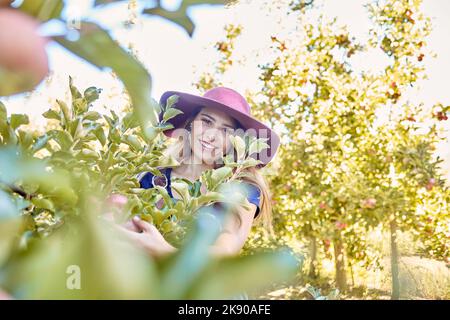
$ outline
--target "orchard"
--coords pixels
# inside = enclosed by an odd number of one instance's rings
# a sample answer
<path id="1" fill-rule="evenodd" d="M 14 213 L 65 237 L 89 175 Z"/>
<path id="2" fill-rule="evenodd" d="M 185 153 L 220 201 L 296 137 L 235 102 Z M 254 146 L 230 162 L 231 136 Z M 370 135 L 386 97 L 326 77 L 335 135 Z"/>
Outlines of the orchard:
<path id="1" fill-rule="evenodd" d="M 175 204 L 164 187 L 141 189 L 137 176 L 144 171 L 161 176 L 161 169 L 177 165 L 177 160 L 166 153 L 171 141 L 163 132 L 174 127 L 168 121 L 182 112 L 177 109 L 178 96 L 172 95 L 163 106 L 149 95 L 152 84 L 151 75 L 134 54 L 119 44 L 108 29 L 92 21 L 81 21 L 77 39 L 69 37 L 70 29 L 59 35 L 45 36 L 38 31 L 50 20 L 69 25 L 63 13 L 65 2 L 61 0 L 25 0 L 16 4 L 0 0 L 0 299 L 225 299 L 246 291 L 258 298 L 279 297 L 289 299 L 371 298 L 368 282 L 369 274 L 388 274 L 388 299 L 407 298 L 403 252 L 406 243 L 414 243 L 414 252 L 407 253 L 445 266 L 438 299 L 448 299 L 450 255 L 450 188 L 441 171 L 442 159 L 435 157 L 436 144 L 446 139 L 442 134 L 450 108 L 438 101 L 430 107 L 402 100 L 407 90 L 427 75 L 423 60 L 430 59 L 426 41 L 432 29 L 430 18 L 421 13 L 421 0 L 368 1 L 367 10 L 371 23 L 368 42 L 360 42 L 334 20 L 316 19 L 311 13 L 316 9 L 314 1 L 285 1 L 287 11 L 301 21 L 295 34 L 281 36 L 274 33 L 270 38 L 273 56 L 258 68 L 259 89 L 245 94 L 255 116 L 280 130 L 283 140 L 275 161 L 266 168 L 272 192 L 273 220 L 271 226 L 256 224 L 239 256 L 216 258 L 208 255 L 208 248 L 219 235 L 221 220 L 211 214 L 215 202 L 221 202 L 228 214 L 238 205 L 247 206 L 239 179 L 244 176 L 243 170 L 260 164 L 250 155 L 268 147 L 264 140 L 248 136 L 234 136 L 231 141 L 239 159 L 225 158 L 223 167 L 204 172 L 199 180 L 207 189 L 201 193 L 198 183 L 178 182 L 172 186 L 183 198 Z M 15 113 L 1 98 L 30 92 L 43 83 L 50 73 L 46 45 L 57 44 L 100 70 L 110 69 L 123 85 L 129 102 L 119 113 L 109 109 L 104 115 L 92 107 L 105 92 L 94 83 L 88 88 L 77 87 L 72 76 L 67 79 L 68 101 L 56 99 L 42 115 L 46 122 L 45 130 L 34 130 L 28 115 Z M 178 251 L 168 257 L 154 258 L 121 241 L 106 216 L 121 224 L 135 216 L 153 224 Z M 226 38 L 217 40 L 215 47 L 220 58 L 209 71 L 192 83 L 202 92 L 224 83 L 226 74 L 238 64 L 234 61 L 235 45 L 243 30 L 243 26 L 229 24 L 224 27 Z M 199 4 L 239 6 L 239 2 L 184 0 L 177 11 L 168 11 L 159 4 L 140 10 L 139 16 L 158 16 L 180 27 L 191 37 L 196 26 L 187 13 L 189 8 Z M 376 49 L 390 61 L 380 72 L 354 72 L 350 58 L 369 49 Z M 74 265 L 83 270 L 82 290 L 68 290 L 68 270 Z M 92 9 L 101 10 L 118 1 L 94 1 Z M 388 115 L 383 122 L 378 120 L 379 111 Z"/>

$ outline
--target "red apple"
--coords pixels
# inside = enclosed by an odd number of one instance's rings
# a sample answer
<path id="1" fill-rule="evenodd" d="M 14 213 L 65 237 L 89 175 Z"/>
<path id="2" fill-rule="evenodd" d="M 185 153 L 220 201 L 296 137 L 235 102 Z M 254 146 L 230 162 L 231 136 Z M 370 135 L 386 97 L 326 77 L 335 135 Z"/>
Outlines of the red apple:
<path id="1" fill-rule="evenodd" d="M 428 182 L 425 187 L 428 191 L 431 191 L 435 185 L 436 181 L 434 178 L 430 178 Z"/>
<path id="2" fill-rule="evenodd" d="M 374 198 L 368 198 L 363 200 L 361 205 L 362 205 L 363 208 L 373 209 L 376 205 L 376 199 Z"/>
<path id="3" fill-rule="evenodd" d="M 347 227 L 347 224 L 340 221 L 336 221 L 335 224 L 336 228 L 340 230 L 341 230 Z"/>
<path id="4" fill-rule="evenodd" d="M 448 118 L 446 114 L 446 113 L 440 111 L 440 112 L 437 113 L 436 116 L 439 121 L 443 121 L 448 120 Z"/>
<path id="5" fill-rule="evenodd" d="M 48 58 L 45 49 L 47 40 L 37 34 L 37 29 L 39 25 L 38 21 L 31 17 L 15 9 L 9 8 L 2 8 L 0 11 L 0 74 L 5 74 L 8 80 L 2 79 L 0 83 L 0 96 L 10 95 L 31 90 L 41 82 L 45 78 L 48 73 Z"/>
<path id="6" fill-rule="evenodd" d="M 0 288 L 0 300 L 11 300 L 13 299 L 10 295 L 5 292 Z"/>

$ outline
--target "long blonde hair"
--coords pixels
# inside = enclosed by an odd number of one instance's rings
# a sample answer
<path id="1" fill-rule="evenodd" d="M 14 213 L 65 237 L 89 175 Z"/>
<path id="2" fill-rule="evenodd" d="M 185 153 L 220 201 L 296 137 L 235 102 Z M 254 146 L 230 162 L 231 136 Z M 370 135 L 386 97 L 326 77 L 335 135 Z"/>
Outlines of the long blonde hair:
<path id="1" fill-rule="evenodd" d="M 255 221 L 258 225 L 262 225 L 266 231 L 273 235 L 274 234 L 272 222 L 272 197 L 268 183 L 265 177 L 261 173 L 259 168 L 255 167 L 250 167 L 242 170 L 246 173 L 245 177 L 241 178 L 242 180 L 257 186 L 260 190 L 260 204 L 259 206 L 260 210 L 258 215 L 255 219 Z M 173 157 L 181 165 L 189 158 L 190 154 L 185 154 L 185 150 L 191 150 L 190 148 L 186 148 L 185 144 L 190 143 L 189 139 L 178 139 L 178 140 L 169 145 L 163 152 L 164 155 Z M 192 114 L 184 123 L 180 128 L 188 129 L 197 114 L 201 111 L 202 107 L 200 107 L 192 113 Z M 224 165 L 222 163 L 215 166 L 216 169 Z M 235 151 L 234 153 L 235 157 L 237 156 Z M 241 222 L 239 216 L 239 222 Z"/>

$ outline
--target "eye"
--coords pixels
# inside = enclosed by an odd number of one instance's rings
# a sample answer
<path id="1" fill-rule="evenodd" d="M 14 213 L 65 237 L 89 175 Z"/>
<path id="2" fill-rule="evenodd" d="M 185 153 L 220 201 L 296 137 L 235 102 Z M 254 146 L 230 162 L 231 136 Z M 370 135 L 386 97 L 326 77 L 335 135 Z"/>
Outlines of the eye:
<path id="1" fill-rule="evenodd" d="M 208 119 L 204 118 L 201 119 L 202 121 L 203 122 L 209 126 L 209 124 L 210 126 L 212 122 Z"/>

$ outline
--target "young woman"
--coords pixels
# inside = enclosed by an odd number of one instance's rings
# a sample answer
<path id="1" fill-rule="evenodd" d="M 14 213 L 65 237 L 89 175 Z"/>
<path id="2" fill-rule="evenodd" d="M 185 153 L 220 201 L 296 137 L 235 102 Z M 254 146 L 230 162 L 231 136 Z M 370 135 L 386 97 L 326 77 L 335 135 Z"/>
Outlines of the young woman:
<path id="1" fill-rule="evenodd" d="M 182 177 L 191 181 L 198 180 L 203 171 L 223 166 L 222 160 L 224 155 L 235 153 L 229 137 L 238 130 L 252 134 L 259 138 L 266 138 L 269 148 L 251 156 L 262 161 L 259 166 L 245 169 L 248 174 L 242 180 L 248 187 L 247 198 L 251 204 L 249 209 L 239 206 L 236 211 L 225 221 L 221 232 L 215 243 L 210 248 L 211 253 L 217 255 L 235 255 L 240 251 L 246 240 L 254 221 L 261 221 L 265 227 L 271 229 L 271 202 L 269 188 L 264 178 L 258 170 L 272 160 L 279 145 L 279 138 L 275 132 L 251 116 L 250 107 L 244 97 L 234 90 L 226 87 L 217 87 L 207 91 L 203 96 L 199 96 L 173 91 L 164 92 L 159 103 L 164 106 L 170 96 L 177 95 L 178 99 L 174 107 L 184 112 L 169 120 L 174 127 L 164 133 L 168 136 L 179 140 L 169 148 L 168 153 L 176 158 L 181 165 L 175 167 L 162 169 L 163 177 L 154 175 L 149 172 L 143 174 L 139 177 L 142 188 L 151 188 L 156 185 L 160 185 L 166 188 L 170 196 L 176 200 L 181 197 L 171 187 L 171 183 Z M 124 226 L 124 232 L 134 241 L 154 256 L 164 255 L 177 250 L 164 239 L 155 226 L 136 217 Z M 201 186 L 202 193 L 205 188 Z"/>

